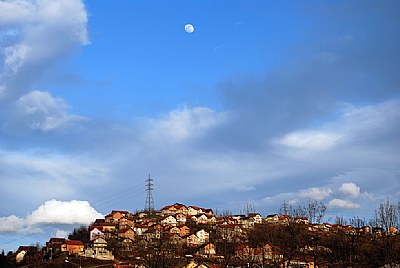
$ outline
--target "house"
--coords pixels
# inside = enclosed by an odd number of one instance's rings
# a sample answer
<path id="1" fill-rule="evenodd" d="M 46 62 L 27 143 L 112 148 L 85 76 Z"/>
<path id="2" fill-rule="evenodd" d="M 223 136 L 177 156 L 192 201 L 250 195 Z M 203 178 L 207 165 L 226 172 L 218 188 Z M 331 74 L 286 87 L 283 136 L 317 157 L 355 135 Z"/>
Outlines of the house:
<path id="1" fill-rule="evenodd" d="M 195 223 L 200 224 L 206 224 L 208 223 L 208 219 L 206 215 L 204 214 L 201 215 L 197 217 L 197 222 Z"/>
<path id="2" fill-rule="evenodd" d="M 250 221 L 250 217 L 246 216 L 244 216 L 237 220 L 237 224 L 241 225 L 242 227 L 246 229 L 250 228 L 254 226 L 254 223 Z"/>
<path id="3" fill-rule="evenodd" d="M 309 221 L 307 217 L 295 217 L 294 220 L 296 223 L 307 224 L 305 225 L 309 224 Z"/>
<path id="4" fill-rule="evenodd" d="M 207 215 L 206 213 L 207 219 L 207 223 L 210 224 L 216 224 L 217 220 L 215 216 L 211 215 Z"/>
<path id="5" fill-rule="evenodd" d="M 199 247 L 199 254 L 204 255 L 212 255 L 216 254 L 215 247 L 215 245 L 210 243 L 206 244 L 205 244 Z"/>
<path id="6" fill-rule="evenodd" d="M 182 213 L 178 213 L 176 214 L 175 215 L 176 221 L 180 224 L 185 224 L 187 219 L 186 220 L 186 215 Z"/>
<path id="7" fill-rule="evenodd" d="M 163 207 L 160 211 L 162 215 L 172 215 L 177 213 L 177 208 L 172 205 L 167 206 Z"/>
<path id="8" fill-rule="evenodd" d="M 246 216 L 242 214 L 237 214 L 239 215 L 231 215 L 230 217 L 233 222 L 233 224 L 240 224 L 240 222 L 243 218 L 247 217 Z"/>
<path id="9" fill-rule="evenodd" d="M 130 251 L 134 250 L 135 246 L 134 248 L 134 241 L 128 238 L 123 239 L 120 243 L 119 241 L 119 245 L 122 251 Z"/>
<path id="10" fill-rule="evenodd" d="M 279 221 L 279 217 L 278 214 L 269 214 L 271 215 L 267 215 L 267 217 L 265 219 L 266 222 L 269 223 L 277 223 Z"/>
<path id="11" fill-rule="evenodd" d="M 351 234 L 355 234 L 356 232 L 355 228 L 351 225 L 345 225 L 347 226 L 343 226 L 343 230 L 347 233 Z"/>
<path id="12" fill-rule="evenodd" d="M 148 229 L 148 226 L 146 225 L 135 225 L 134 230 L 136 234 L 136 235 L 140 236 L 144 234 Z"/>
<path id="13" fill-rule="evenodd" d="M 175 226 L 177 225 L 177 221 L 176 218 L 171 215 L 165 217 L 159 222 L 163 225 L 171 224 L 171 225 Z"/>
<path id="14" fill-rule="evenodd" d="M 100 225 L 100 226 L 102 230 L 103 233 L 109 232 L 113 232 L 116 231 L 116 223 L 109 223 L 107 222 Z"/>
<path id="15" fill-rule="evenodd" d="M 251 259 L 256 262 L 261 263 L 263 260 L 266 261 L 274 263 L 280 262 L 283 258 L 283 255 L 274 249 L 271 245 L 267 244 L 263 246 L 252 247 L 249 245 L 245 244 L 241 244 L 235 247 L 235 255 L 240 259 Z"/>
<path id="16" fill-rule="evenodd" d="M 20 251 L 25 251 L 26 253 L 27 254 L 32 255 L 38 252 L 38 248 L 35 246 L 19 246 L 16 252 L 17 253 L 22 252 Z"/>
<path id="17" fill-rule="evenodd" d="M 186 223 L 197 223 L 197 216 L 193 215 L 189 216 L 191 215 L 187 216 Z"/>
<path id="18" fill-rule="evenodd" d="M 181 213 L 185 215 L 187 214 L 188 210 L 188 208 L 184 205 L 179 203 L 175 203 L 174 205 L 177 210 L 177 212 Z"/>
<path id="19" fill-rule="evenodd" d="M 250 213 L 249 215 L 249 219 L 252 224 L 253 222 L 253 226 L 255 224 L 261 224 L 263 220 L 262 216 L 260 214 L 256 213 Z"/>
<path id="20" fill-rule="evenodd" d="M 280 217 L 279 215 L 278 221 L 279 223 L 284 225 L 288 225 L 291 220 L 291 217 L 288 215 L 281 215 Z"/>
<path id="21" fill-rule="evenodd" d="M 107 223 L 101 224 L 101 227 L 102 231 L 104 234 L 104 238 L 108 239 L 112 237 L 115 234 L 116 230 L 116 223 L 109 223 L 105 222 Z"/>
<path id="22" fill-rule="evenodd" d="M 188 235 L 190 232 L 190 228 L 188 226 L 184 225 L 185 226 L 182 226 L 178 229 L 180 229 L 180 236 L 182 237 Z"/>
<path id="23" fill-rule="evenodd" d="M 177 227 L 172 226 L 172 227 L 166 230 L 169 234 L 176 234 L 180 235 L 180 229 Z"/>
<path id="24" fill-rule="evenodd" d="M 396 235 L 398 231 L 396 230 L 398 229 L 393 226 L 390 226 L 388 232 L 387 231 L 388 235 Z"/>
<path id="25" fill-rule="evenodd" d="M 61 249 L 62 252 L 67 252 L 70 254 L 77 254 L 82 253 L 84 249 L 84 245 L 82 241 L 76 240 L 64 240 L 66 241 L 62 244 Z"/>
<path id="26" fill-rule="evenodd" d="M 239 225 L 235 224 L 224 224 L 220 225 L 217 225 L 217 231 L 222 239 L 232 242 L 240 241 L 243 231 L 241 227 Z"/>
<path id="27" fill-rule="evenodd" d="M 125 217 L 119 219 L 119 226 L 120 230 L 121 228 L 123 229 L 130 228 L 134 227 L 134 219 L 133 217 L 129 217 L 125 216 Z"/>
<path id="28" fill-rule="evenodd" d="M 383 235 L 385 232 L 384 228 L 378 227 L 373 227 L 372 229 L 372 233 L 376 235 Z"/>
<path id="29" fill-rule="evenodd" d="M 124 228 L 126 229 L 120 229 L 118 232 L 118 237 L 121 238 L 128 238 L 132 240 L 134 240 L 135 236 L 135 231 L 133 229 L 129 228 Z"/>
<path id="30" fill-rule="evenodd" d="M 360 232 L 367 233 L 371 233 L 371 228 L 368 226 L 363 226 L 360 228 Z"/>
<path id="31" fill-rule="evenodd" d="M 115 223 L 119 221 L 122 218 L 128 215 L 129 213 L 128 211 L 118 210 L 111 210 L 113 211 L 109 214 L 105 216 L 105 221 L 110 223 L 115 222 Z"/>
<path id="32" fill-rule="evenodd" d="M 148 230 L 144 232 L 143 236 L 146 240 L 150 242 L 154 240 L 155 239 L 160 239 L 161 237 L 161 232 L 163 231 L 157 228 L 149 228 Z"/>
<path id="33" fill-rule="evenodd" d="M 204 244 L 209 242 L 209 233 L 204 230 L 203 228 L 202 230 L 200 230 L 196 232 L 196 236 L 198 237 L 198 240 L 200 244 Z"/>
<path id="34" fill-rule="evenodd" d="M 46 242 L 46 246 L 47 252 L 51 256 L 61 253 L 62 250 L 61 249 L 62 245 L 65 241 L 67 239 L 63 238 L 52 238 L 48 241 L 50 242 Z"/>
<path id="35" fill-rule="evenodd" d="M 91 226 L 89 227 L 90 233 L 90 239 L 91 241 L 96 239 L 100 237 L 104 237 L 104 233 L 99 229 L 102 229 L 101 226 Z"/>
<path id="36" fill-rule="evenodd" d="M 175 204 L 168 206 L 163 207 L 161 210 L 161 214 L 164 215 L 173 215 L 179 213 L 181 213 L 185 215 L 187 214 L 188 208 L 184 205 L 179 203 L 175 203 Z"/>
<path id="37" fill-rule="evenodd" d="M 107 249 L 107 243 L 105 239 L 100 237 L 99 237 L 92 242 L 92 247 L 85 250 L 85 256 L 102 260 L 114 260 L 114 257 L 112 253 L 108 250 Z"/>
<path id="38" fill-rule="evenodd" d="M 191 234 L 191 235 L 184 237 L 182 242 L 188 247 L 196 247 L 200 244 L 199 239 L 195 234 Z"/>
<path id="39" fill-rule="evenodd" d="M 229 224 L 228 219 L 228 217 L 220 216 L 222 217 L 217 217 L 216 220 L 216 224 L 219 225 L 225 224 Z"/>
<path id="40" fill-rule="evenodd" d="M 35 246 L 19 246 L 17 250 L 14 254 L 17 263 L 19 263 L 21 262 L 28 257 L 29 258 L 35 258 L 35 254 L 36 255 L 41 253 L 38 253 L 38 248 Z"/>
<path id="41" fill-rule="evenodd" d="M 169 246 L 175 247 L 181 244 L 182 242 L 182 241 L 181 237 L 177 234 L 173 233 L 170 233 L 168 234 L 163 238 L 168 239 Z"/>
<path id="42" fill-rule="evenodd" d="M 332 229 L 336 230 L 341 229 L 343 229 L 343 226 L 339 224 L 332 225 L 328 223 L 324 223 L 320 224 L 313 224 L 311 227 L 313 231 L 322 232 L 328 232 Z"/>
<path id="43" fill-rule="evenodd" d="M 199 207 L 195 206 L 190 206 L 189 205 L 187 214 L 190 216 L 192 216 L 204 213 L 203 209 Z"/>

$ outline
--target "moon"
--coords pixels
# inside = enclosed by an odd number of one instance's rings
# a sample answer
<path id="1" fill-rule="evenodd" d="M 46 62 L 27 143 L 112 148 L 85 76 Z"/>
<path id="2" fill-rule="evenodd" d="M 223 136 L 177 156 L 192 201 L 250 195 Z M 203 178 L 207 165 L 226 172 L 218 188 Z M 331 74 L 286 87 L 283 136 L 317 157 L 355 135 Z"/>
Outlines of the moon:
<path id="1" fill-rule="evenodd" d="M 186 24 L 184 28 L 187 33 L 193 33 L 194 31 L 194 26 L 191 24 Z"/>

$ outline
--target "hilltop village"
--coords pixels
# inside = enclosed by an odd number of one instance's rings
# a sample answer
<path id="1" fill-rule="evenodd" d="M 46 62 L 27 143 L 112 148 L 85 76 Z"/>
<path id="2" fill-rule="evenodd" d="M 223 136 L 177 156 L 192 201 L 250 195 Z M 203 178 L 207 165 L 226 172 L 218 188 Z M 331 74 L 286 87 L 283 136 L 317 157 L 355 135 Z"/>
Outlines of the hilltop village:
<path id="1" fill-rule="evenodd" d="M 215 215 L 212 209 L 175 203 L 164 207 L 158 211 L 131 213 L 127 211 L 114 210 L 103 218 L 94 220 L 89 226 L 83 226 L 74 230 L 68 238 L 51 238 L 40 251 L 34 246 L 21 246 L 14 255 L 16 266 L 35 263 L 35 267 L 72 267 L 76 265 L 83 267 L 251 267 L 379 267 L 389 263 L 400 263 L 399 257 L 400 243 L 397 229 L 392 226 L 388 228 L 321 223 L 311 223 L 307 217 L 294 217 L 287 215 L 270 214 L 264 217 L 258 213 L 249 213 L 245 215 Z"/>

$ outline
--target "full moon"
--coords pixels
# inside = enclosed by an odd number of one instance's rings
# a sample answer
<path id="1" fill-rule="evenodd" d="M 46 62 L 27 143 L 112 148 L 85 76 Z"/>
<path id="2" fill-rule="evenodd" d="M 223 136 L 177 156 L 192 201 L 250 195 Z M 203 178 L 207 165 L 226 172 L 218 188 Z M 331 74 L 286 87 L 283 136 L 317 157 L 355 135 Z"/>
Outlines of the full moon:
<path id="1" fill-rule="evenodd" d="M 191 24 L 186 24 L 184 28 L 187 33 L 193 33 L 194 31 L 194 26 Z"/>

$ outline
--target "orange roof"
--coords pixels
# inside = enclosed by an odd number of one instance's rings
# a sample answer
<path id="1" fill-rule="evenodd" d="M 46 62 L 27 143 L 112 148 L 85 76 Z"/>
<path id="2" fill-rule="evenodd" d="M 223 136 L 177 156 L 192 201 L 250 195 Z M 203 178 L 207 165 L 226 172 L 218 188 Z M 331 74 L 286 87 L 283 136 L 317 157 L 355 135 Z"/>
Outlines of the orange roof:
<path id="1" fill-rule="evenodd" d="M 100 231 L 103 229 L 102 226 L 89 226 L 89 231 L 91 231 L 95 229 L 98 229 Z"/>
<path id="2" fill-rule="evenodd" d="M 76 245 L 83 246 L 83 242 L 78 240 L 67 240 L 64 242 L 68 245 Z"/>
<path id="3" fill-rule="evenodd" d="M 111 210 L 113 211 L 109 214 L 113 214 L 112 215 L 117 213 L 124 214 L 128 214 L 129 212 L 128 211 L 118 210 Z"/>

